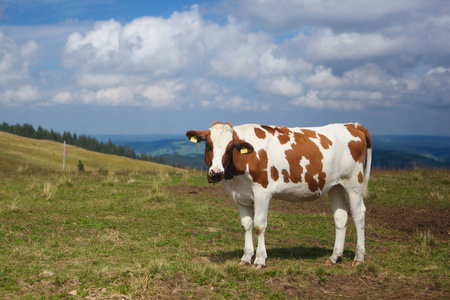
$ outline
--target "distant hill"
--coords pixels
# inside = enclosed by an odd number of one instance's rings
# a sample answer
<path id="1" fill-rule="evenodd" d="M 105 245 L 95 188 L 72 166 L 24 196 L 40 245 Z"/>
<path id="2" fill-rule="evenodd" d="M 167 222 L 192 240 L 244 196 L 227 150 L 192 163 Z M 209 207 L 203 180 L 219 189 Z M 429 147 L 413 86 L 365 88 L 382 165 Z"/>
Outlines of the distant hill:
<path id="1" fill-rule="evenodd" d="M 203 155 L 204 151 L 204 144 L 200 143 L 196 144 L 189 141 L 185 138 L 181 139 L 169 139 L 153 141 L 141 142 L 132 142 L 128 144 L 130 148 L 134 149 L 136 153 L 146 153 L 155 156 L 180 155 L 183 156 L 192 156 Z"/>
<path id="2" fill-rule="evenodd" d="M 416 167 L 425 168 L 450 168 L 450 162 L 443 162 L 420 155 L 410 154 L 403 152 L 394 151 L 388 150 L 374 150 L 373 153 L 372 163 L 372 167 L 376 168 L 389 169 L 412 169 Z"/>
<path id="3" fill-rule="evenodd" d="M 450 162 L 450 137 L 438 136 L 400 136 L 390 135 L 388 136 L 373 136 L 372 140 L 375 150 L 388 150 L 397 152 L 401 152 L 423 156 L 439 162 Z"/>
<path id="4" fill-rule="evenodd" d="M 57 171 L 62 170 L 63 152 L 63 144 L 56 141 L 31 139 L 3 132 L 0 132 L 0 172 L 22 169 Z M 77 147 L 71 145 L 67 145 L 66 166 L 66 171 L 76 171 L 80 159 L 86 171 L 108 170 L 106 169 L 152 172 L 161 172 L 180 171 L 179 169 L 155 163 L 137 160 L 115 155 L 102 154 L 97 152 L 90 151 Z"/>
<path id="5" fill-rule="evenodd" d="M 389 136 L 372 136 L 373 148 L 373 166 L 380 168 L 404 168 L 423 167 L 427 168 L 450 167 L 450 137 L 432 136 L 399 136 L 391 135 Z M 197 144 L 189 142 L 182 134 L 177 137 L 168 139 L 166 135 L 160 135 L 158 141 L 158 135 L 153 135 L 150 140 L 145 140 L 145 136 L 107 136 L 108 139 L 118 144 L 124 141 L 128 141 L 128 145 L 138 153 L 146 153 L 153 156 L 162 156 L 168 164 L 201 168 L 205 168 L 205 164 L 203 159 L 204 149 L 204 143 Z M 135 137 L 139 137 L 141 141 L 131 141 Z"/>

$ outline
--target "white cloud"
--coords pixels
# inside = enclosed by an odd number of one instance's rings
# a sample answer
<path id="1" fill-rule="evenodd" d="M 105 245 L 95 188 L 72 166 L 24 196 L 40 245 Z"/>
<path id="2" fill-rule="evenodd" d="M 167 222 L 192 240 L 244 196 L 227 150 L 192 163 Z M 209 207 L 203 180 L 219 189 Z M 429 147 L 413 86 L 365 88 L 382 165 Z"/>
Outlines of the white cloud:
<path id="1" fill-rule="evenodd" d="M 52 102 L 55 104 L 68 104 L 72 102 L 73 101 L 73 97 L 70 92 L 59 92 L 57 93 L 52 98 Z"/>
<path id="2" fill-rule="evenodd" d="M 275 95 L 289 97 L 293 97 L 300 96 L 304 91 L 302 83 L 294 79 L 283 76 L 281 77 L 277 77 L 269 79 L 263 79 L 258 82 L 257 88 L 265 92 Z"/>
<path id="3" fill-rule="evenodd" d="M 20 105 L 24 103 L 35 102 L 41 98 L 40 93 L 38 88 L 28 85 L 18 87 L 17 89 L 7 89 L 0 93 L 0 103 L 10 106 L 16 106 Z"/>
<path id="4" fill-rule="evenodd" d="M 240 96 L 233 96 L 231 97 L 217 97 L 216 100 L 216 105 L 220 107 L 220 108 L 224 110 L 235 111 L 245 111 L 252 110 L 252 106 L 248 100 Z"/>
<path id="5" fill-rule="evenodd" d="M 119 87 L 102 89 L 98 90 L 95 94 L 95 104 L 102 105 L 116 106 L 119 105 L 133 105 L 134 101 L 133 100 L 133 92 L 128 87 L 120 86 Z"/>
<path id="6" fill-rule="evenodd" d="M 110 91 L 117 86 L 127 87 L 133 91 L 134 102 L 125 97 L 121 101 L 111 100 L 111 105 L 124 104 L 145 104 L 154 107 L 168 106 L 175 103 L 179 104 L 191 102 L 193 98 L 203 102 L 203 107 L 219 96 L 229 99 L 229 82 L 233 85 L 233 81 L 245 81 L 252 85 L 257 83 L 261 76 L 283 78 L 278 75 L 306 73 L 312 69 L 312 65 L 300 57 L 288 58 L 278 51 L 279 47 L 268 34 L 260 32 L 249 32 L 232 18 L 223 26 L 203 20 L 198 7 L 194 5 L 191 10 L 180 13 L 176 12 L 169 18 L 143 17 L 123 25 L 116 21 L 97 22 L 92 30 L 83 35 L 75 32 L 69 36 L 66 45 L 64 56 L 65 65 L 75 71 L 78 84 L 82 87 L 102 95 L 109 95 L 114 99 Z M 298 95 L 301 91 L 301 83 L 279 79 L 275 79 L 272 91 L 279 94 Z M 87 103 L 94 103 L 98 97 L 89 96 Z M 239 98 L 235 98 L 232 103 L 236 103 Z M 194 77 L 191 81 L 184 78 Z M 290 90 L 280 90 L 285 87 Z M 183 95 L 178 94 L 183 89 Z"/>
<path id="7" fill-rule="evenodd" d="M 16 41 L 10 37 L 4 34 L 0 30 L 0 86 L 11 87 L 11 85 L 19 84 L 22 85 L 29 80 L 29 69 L 32 64 L 35 63 L 36 58 L 39 47 L 35 41 L 29 41 L 22 46 L 16 43 Z"/>
<path id="8" fill-rule="evenodd" d="M 438 74 L 442 74 L 448 72 L 450 72 L 450 68 L 445 68 L 441 66 L 439 67 L 433 68 L 428 71 L 427 74 L 427 75 Z"/>
<path id="9" fill-rule="evenodd" d="M 153 107 L 158 107 L 171 106 L 176 104 L 177 95 L 181 91 L 185 89 L 185 84 L 181 82 L 177 81 L 163 81 L 151 86 L 146 87 L 142 94 L 146 98 L 151 101 Z"/>
<path id="10" fill-rule="evenodd" d="M 409 41 L 403 37 L 394 39 L 386 37 L 379 33 L 362 34 L 356 33 L 347 33 L 335 34 L 329 29 L 324 29 L 317 32 L 312 38 L 306 49 L 306 55 L 315 61 L 340 60 L 357 60 L 382 56 L 386 56 L 398 53 L 410 45 Z"/>
<path id="11" fill-rule="evenodd" d="M 326 68 L 321 65 L 317 67 L 312 75 L 308 76 L 305 80 L 311 87 L 316 89 L 331 88 L 337 88 L 343 85 L 342 78 L 340 78 L 332 74 L 332 69 L 330 68 Z"/>
<path id="12" fill-rule="evenodd" d="M 114 59 L 113 55 L 119 51 L 119 35 L 122 29 L 120 23 L 113 20 L 108 21 L 98 22 L 94 24 L 94 30 L 90 31 L 84 38 L 80 33 L 74 33 L 69 36 L 66 44 L 67 60 L 68 64 L 76 63 L 78 59 L 82 58 L 90 60 L 92 62 L 96 61 L 100 63 L 107 63 Z M 79 55 L 82 54 L 81 58 L 72 55 Z"/>
<path id="13" fill-rule="evenodd" d="M 358 101 L 339 100 L 329 99 L 322 99 L 319 95 L 319 91 L 310 90 L 305 96 L 299 97 L 291 101 L 294 105 L 298 106 L 307 107 L 315 109 L 321 109 L 342 110 L 360 110 L 364 107 L 362 103 Z"/>

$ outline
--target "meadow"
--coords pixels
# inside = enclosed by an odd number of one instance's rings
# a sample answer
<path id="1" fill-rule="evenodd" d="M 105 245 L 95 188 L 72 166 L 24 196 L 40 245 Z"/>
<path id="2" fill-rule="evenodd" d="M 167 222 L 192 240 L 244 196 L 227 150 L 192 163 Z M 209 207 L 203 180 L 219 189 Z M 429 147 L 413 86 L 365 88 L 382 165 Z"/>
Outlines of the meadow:
<path id="1" fill-rule="evenodd" d="M 208 185 L 203 172 L 192 170 L 188 171 L 142 162 L 111 156 L 93 154 L 71 147 L 68 171 L 62 172 L 57 162 L 52 163 L 51 157 L 60 162 L 59 154 L 52 154 L 51 149 L 61 149 L 57 143 L 39 144 L 35 141 L 15 140 L 8 136 L 3 142 L 0 135 L 0 277 L 0 299 L 245 299 L 250 298 L 283 299 L 353 298 L 362 299 L 450 299 L 450 172 L 446 170 L 372 171 L 370 187 L 371 195 L 366 202 L 366 263 L 355 268 L 351 266 L 356 242 L 356 233 L 351 218 L 348 225 L 345 251 L 341 262 L 333 266 L 324 264 L 332 252 L 335 229 L 326 197 L 315 202 L 296 204 L 273 200 L 271 204 L 266 240 L 268 254 L 267 267 L 261 270 L 236 265 L 243 252 L 243 233 L 240 225 L 238 209 L 220 185 Z M 86 172 L 76 171 L 76 164 L 82 156 L 85 162 Z M 14 141 L 17 147 L 7 146 Z"/>
<path id="2" fill-rule="evenodd" d="M 350 267 L 356 240 L 353 224 L 349 221 L 346 248 L 342 261 L 333 267 L 324 264 L 331 253 L 334 239 L 334 226 L 326 199 L 301 205 L 277 201 L 272 201 L 266 238 L 268 253 L 267 268 L 260 270 L 236 265 L 242 254 L 243 236 L 239 221 L 237 208 L 219 185 L 210 186 L 201 172 L 170 173 L 147 173 L 135 171 L 50 172 L 19 169 L 0 174 L 0 297 L 11 299 L 54 299 L 70 297 L 100 299 L 266 298 L 270 299 L 315 298 L 416 298 L 443 299 L 449 297 L 450 256 L 449 227 L 449 172 L 443 170 L 373 171 L 371 187 L 372 194 L 367 204 L 367 263 L 356 268 Z"/>

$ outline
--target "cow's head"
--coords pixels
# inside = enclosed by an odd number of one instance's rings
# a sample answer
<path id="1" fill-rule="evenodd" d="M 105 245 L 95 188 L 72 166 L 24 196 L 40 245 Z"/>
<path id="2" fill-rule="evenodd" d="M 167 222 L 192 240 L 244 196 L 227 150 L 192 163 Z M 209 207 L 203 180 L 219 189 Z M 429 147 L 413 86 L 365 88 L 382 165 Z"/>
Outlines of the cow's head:
<path id="1" fill-rule="evenodd" d="M 226 170 L 232 161 L 234 155 L 244 155 L 253 152 L 253 147 L 248 143 L 239 139 L 233 129 L 232 125 L 228 123 L 223 124 L 216 121 L 209 130 L 203 131 L 188 131 L 186 134 L 187 138 L 192 142 L 196 143 L 205 141 L 205 157 L 204 155 L 205 162 L 208 168 L 208 172 L 207 174 L 209 182 L 218 182 L 223 179 Z"/>

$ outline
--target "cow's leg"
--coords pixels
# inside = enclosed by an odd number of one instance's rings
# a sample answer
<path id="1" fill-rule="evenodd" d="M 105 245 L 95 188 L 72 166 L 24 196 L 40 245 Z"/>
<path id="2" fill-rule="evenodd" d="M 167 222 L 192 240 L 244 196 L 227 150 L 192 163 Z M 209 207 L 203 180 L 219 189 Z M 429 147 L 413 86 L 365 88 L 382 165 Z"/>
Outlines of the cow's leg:
<path id="1" fill-rule="evenodd" d="M 255 203 L 254 208 L 255 206 L 254 222 L 255 232 L 257 235 L 258 242 L 255 260 L 253 265 L 258 269 L 264 268 L 266 264 L 265 263 L 267 256 L 265 244 L 265 230 L 267 226 L 267 219 L 270 199 L 266 196 L 255 198 Z"/>
<path id="2" fill-rule="evenodd" d="M 363 201 L 362 192 L 362 187 L 360 192 L 358 188 L 358 190 L 348 191 L 350 207 L 351 207 L 352 214 L 356 228 L 357 234 L 357 240 L 356 251 L 354 260 L 353 264 L 354 266 L 360 264 L 364 263 L 365 249 L 365 216 L 366 208 Z"/>
<path id="3" fill-rule="evenodd" d="M 254 250 L 252 233 L 253 213 L 253 207 L 250 207 L 239 205 L 240 216 L 241 220 L 241 224 L 244 230 L 245 238 L 244 253 L 239 264 L 239 265 L 243 266 L 251 263 L 252 256 L 254 255 Z"/>
<path id="4" fill-rule="evenodd" d="M 346 228 L 348 217 L 348 206 L 346 201 L 345 192 L 344 188 L 340 184 L 331 189 L 328 193 L 331 210 L 333 214 L 336 230 L 336 234 L 334 247 L 333 252 L 328 261 L 335 264 L 339 258 L 343 255 L 345 239 L 346 232 Z"/>

